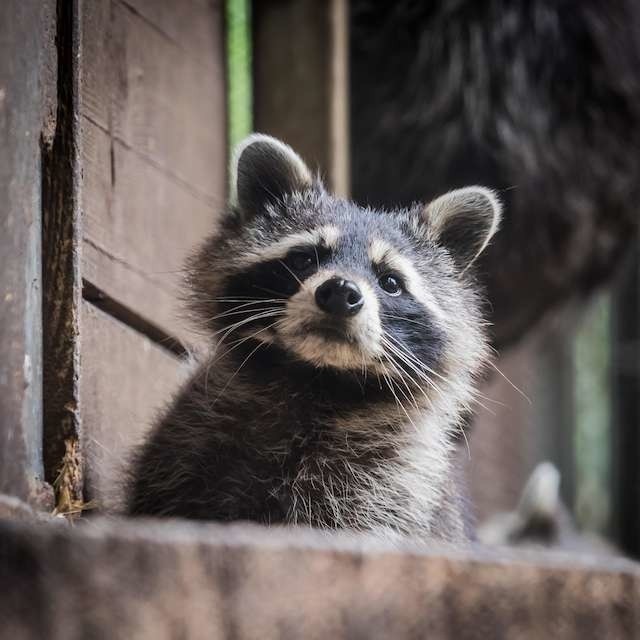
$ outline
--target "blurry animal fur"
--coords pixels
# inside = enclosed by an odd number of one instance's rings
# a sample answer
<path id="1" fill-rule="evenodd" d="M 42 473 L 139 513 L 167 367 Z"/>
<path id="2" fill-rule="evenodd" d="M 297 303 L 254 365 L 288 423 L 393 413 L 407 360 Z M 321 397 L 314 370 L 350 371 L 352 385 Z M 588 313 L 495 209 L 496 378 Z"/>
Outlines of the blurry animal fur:
<path id="1" fill-rule="evenodd" d="M 640 189 L 640 4 L 634 0 L 441 0 L 430 2 L 419 0 L 351 0 L 352 193 L 356 201 L 382 206 L 428 199 L 444 191 L 477 180 L 501 192 L 507 213 L 499 236 L 477 265 L 491 303 L 492 338 L 499 349 L 517 340 L 546 313 L 590 292 L 609 278 L 638 229 Z"/>
<path id="2" fill-rule="evenodd" d="M 129 513 L 217 520 L 250 520 L 266 523 L 304 524 L 326 529 L 367 530 L 390 536 L 410 535 L 458 542 L 466 537 L 461 491 L 453 464 L 456 431 L 475 402 L 474 383 L 488 357 L 480 297 L 470 267 L 489 242 L 500 221 L 500 206 L 493 192 L 478 186 L 453 191 L 428 204 L 390 211 L 364 208 L 330 195 L 291 148 L 272 138 L 255 134 L 242 143 L 235 154 L 230 204 L 217 229 L 189 262 L 189 306 L 210 338 L 212 352 L 180 392 L 139 451 L 131 469 Z"/>
<path id="3" fill-rule="evenodd" d="M 486 545 L 548 548 L 570 552 L 606 555 L 619 555 L 618 551 L 610 544 L 600 537 L 592 533 L 579 532 L 569 511 L 560 499 L 560 473 L 551 462 L 541 462 L 533 471 L 523 490 L 518 504 L 513 511 L 496 514 L 480 525 L 477 532 L 478 540 Z"/>

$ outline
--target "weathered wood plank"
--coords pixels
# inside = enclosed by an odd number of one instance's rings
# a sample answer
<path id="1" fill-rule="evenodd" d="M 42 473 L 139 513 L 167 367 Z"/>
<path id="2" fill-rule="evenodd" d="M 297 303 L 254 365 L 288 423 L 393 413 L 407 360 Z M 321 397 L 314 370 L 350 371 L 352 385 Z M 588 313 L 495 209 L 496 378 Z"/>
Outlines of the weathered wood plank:
<path id="1" fill-rule="evenodd" d="M 192 53 L 188 53 L 137 13 L 120 2 L 101 0 L 97 2 L 83 2 L 81 41 L 83 57 L 81 112 L 120 141 L 166 172 L 215 204 L 221 203 L 225 194 L 226 140 L 225 128 L 224 75 L 222 64 L 222 41 L 220 9 L 212 5 L 205 11 L 209 21 L 207 31 L 213 38 L 202 55 L 208 58 L 212 55 L 211 64 L 205 67 L 197 62 Z M 180 3 L 162 2 L 163 23 L 181 24 L 180 14 L 189 14 Z M 202 15 L 200 20 L 203 25 L 207 24 Z"/>
<path id="2" fill-rule="evenodd" d="M 66 640 L 90 638 L 219 639 L 377 639 L 484 640 L 491 638 L 592 640 L 640 638 L 640 570 L 630 562 L 608 560 L 606 564 L 576 558 L 536 555 L 505 562 L 502 555 L 406 550 L 402 552 L 359 538 L 355 541 L 306 530 L 268 530 L 256 526 L 110 521 L 64 530 L 50 525 L 34 527 L 0 521 L 0 583 L 10 585 L 0 600 L 0 617 L 7 638 Z"/>
<path id="3" fill-rule="evenodd" d="M 186 343 L 194 340 L 178 301 L 184 257 L 213 229 L 216 211 L 224 204 L 226 155 L 220 6 L 190 1 L 186 7 L 167 1 L 148 3 L 143 0 L 83 2 L 81 45 L 84 60 L 81 75 L 81 99 L 84 179 L 82 198 L 84 217 L 83 279 L 163 332 Z M 199 63 L 199 56 L 208 60 L 207 66 Z M 190 40 L 189 28 L 196 28 Z"/>
<path id="4" fill-rule="evenodd" d="M 83 120 L 83 152 L 84 182 L 82 196 L 84 219 L 83 277 L 100 290 L 158 326 L 167 334 L 188 342 L 194 337 L 182 315 L 182 306 L 177 299 L 181 291 L 182 271 L 185 256 L 213 230 L 216 212 L 214 207 L 162 172 L 88 120 Z"/>
<path id="5" fill-rule="evenodd" d="M 51 492 L 43 492 L 42 429 L 42 354 L 41 211 L 42 207 L 41 138 L 50 144 L 55 125 L 56 95 L 55 3 L 51 0 L 6 0 L 0 4 L 0 199 L 2 211 L 0 218 L 0 491 L 18 497 L 35 505 L 50 506 Z"/>
<path id="6" fill-rule="evenodd" d="M 348 29 L 347 0 L 330 0 L 324 3 L 313 0 L 286 0 L 279 2 L 253 2 L 254 24 L 254 97 L 256 130 L 274 135 L 288 142 L 312 165 L 320 168 L 335 193 L 345 196 L 349 193 L 348 57 Z"/>
<path id="7" fill-rule="evenodd" d="M 219 73 L 220 58 L 219 41 L 219 15 L 221 2 L 217 0 L 206 2 L 199 0 L 181 0 L 180 11 L 176 11 L 174 0 L 122 0 L 123 4 L 139 14 L 169 39 L 176 46 L 184 50 L 192 59 L 210 68 L 214 73 Z"/>
<path id="8" fill-rule="evenodd" d="M 135 331 L 85 301 L 82 305 L 82 331 L 81 340 L 83 373 L 80 383 L 80 398 L 83 436 L 82 441 L 85 466 L 85 498 L 95 501 L 98 508 L 112 508 L 118 500 L 118 490 L 133 446 L 139 443 L 151 425 L 156 413 L 170 400 L 184 374 L 185 366 L 177 358 Z"/>

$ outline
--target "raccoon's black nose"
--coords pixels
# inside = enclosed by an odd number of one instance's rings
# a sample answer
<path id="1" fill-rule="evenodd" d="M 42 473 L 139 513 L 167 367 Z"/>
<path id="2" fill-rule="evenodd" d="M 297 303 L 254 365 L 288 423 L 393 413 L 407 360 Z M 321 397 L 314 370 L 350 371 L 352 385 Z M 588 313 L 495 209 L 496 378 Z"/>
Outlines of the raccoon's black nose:
<path id="1" fill-rule="evenodd" d="M 337 277 L 333 277 L 322 284 L 316 289 L 315 296 L 316 302 L 319 308 L 328 313 L 335 316 L 344 317 L 355 315 L 363 307 L 364 299 L 360 290 L 354 282 Z"/>

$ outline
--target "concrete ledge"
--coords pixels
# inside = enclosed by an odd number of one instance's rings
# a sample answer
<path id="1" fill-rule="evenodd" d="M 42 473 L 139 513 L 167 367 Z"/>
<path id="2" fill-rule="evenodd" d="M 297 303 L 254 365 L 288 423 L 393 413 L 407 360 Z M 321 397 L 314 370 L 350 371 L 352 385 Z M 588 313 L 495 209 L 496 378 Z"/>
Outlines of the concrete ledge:
<path id="1" fill-rule="evenodd" d="M 149 521 L 91 520 L 71 528 L 44 523 L 3 520 L 0 525 L 0 637 L 13 639 L 164 638 L 303 639 L 328 638 L 386 639 L 409 638 L 449 639 L 525 638 L 640 638 L 640 569 L 629 561 L 614 559 L 599 560 L 563 555 L 533 554 L 505 557 L 505 553 L 422 549 L 407 544 L 402 550 L 361 537 L 331 536 L 306 530 L 267 529 L 249 525 L 223 525 Z"/>

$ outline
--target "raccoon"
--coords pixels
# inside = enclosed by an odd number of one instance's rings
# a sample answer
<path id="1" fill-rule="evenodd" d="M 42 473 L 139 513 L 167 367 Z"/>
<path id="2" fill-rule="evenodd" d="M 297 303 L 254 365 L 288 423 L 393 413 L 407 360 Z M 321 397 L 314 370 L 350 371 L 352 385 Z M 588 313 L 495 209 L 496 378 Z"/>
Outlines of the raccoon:
<path id="1" fill-rule="evenodd" d="M 269 136 L 254 134 L 239 145 L 232 161 L 230 203 L 217 229 L 188 262 L 188 305 L 211 341 L 211 353 L 181 390 L 134 458 L 128 494 L 128 513 L 224 521 L 242 520 L 345 530 L 457 542 L 467 538 L 462 496 L 453 465 L 456 433 L 475 400 L 474 383 L 489 356 L 480 296 L 470 269 L 498 228 L 502 208 L 494 193 L 482 187 L 468 187 L 445 194 L 430 203 L 397 210 L 375 210 L 332 196 L 292 148 Z"/>

